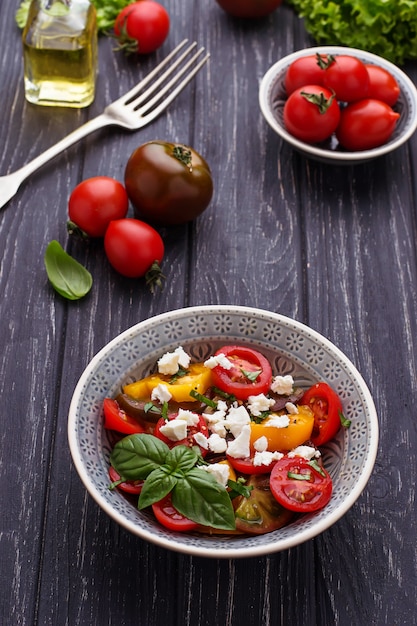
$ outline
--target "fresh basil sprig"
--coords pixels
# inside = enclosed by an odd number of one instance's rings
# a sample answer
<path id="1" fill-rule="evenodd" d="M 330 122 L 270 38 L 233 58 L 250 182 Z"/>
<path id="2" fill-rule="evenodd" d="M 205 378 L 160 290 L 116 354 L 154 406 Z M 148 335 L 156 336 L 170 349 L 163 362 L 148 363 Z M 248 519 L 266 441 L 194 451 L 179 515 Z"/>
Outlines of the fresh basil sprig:
<path id="1" fill-rule="evenodd" d="M 171 449 L 162 441 L 149 434 L 134 434 L 123 438 L 114 446 L 110 459 L 112 465 L 123 480 L 145 480 L 138 502 L 138 509 L 143 509 L 160 500 L 170 493 L 173 506 L 183 515 L 201 525 L 227 530 L 235 530 L 235 519 L 233 507 L 227 491 L 212 475 L 197 466 L 202 457 L 198 450 L 182 445 L 175 446 Z"/>
<path id="2" fill-rule="evenodd" d="M 45 252 L 44 261 L 46 270 L 49 280 L 56 291 L 64 297 L 70 300 L 76 300 L 81 298 L 87 294 L 91 289 L 93 280 L 91 274 L 77 261 L 68 254 L 64 250 L 58 241 L 53 240 L 48 245 Z"/>

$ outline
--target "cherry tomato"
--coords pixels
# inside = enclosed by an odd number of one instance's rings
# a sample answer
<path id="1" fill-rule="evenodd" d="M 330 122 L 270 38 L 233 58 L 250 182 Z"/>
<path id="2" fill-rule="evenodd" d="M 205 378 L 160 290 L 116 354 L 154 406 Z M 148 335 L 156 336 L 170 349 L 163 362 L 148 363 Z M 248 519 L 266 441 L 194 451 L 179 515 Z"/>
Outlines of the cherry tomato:
<path id="1" fill-rule="evenodd" d="M 324 80 L 324 85 L 330 90 L 335 92 L 337 100 L 347 102 L 352 102 L 367 97 L 369 85 L 369 77 L 367 69 L 364 63 L 358 58 L 348 55 L 337 55 L 325 71 Z"/>
<path id="2" fill-rule="evenodd" d="M 285 457 L 277 462 L 272 470 L 270 478 L 270 489 L 276 500 L 284 507 L 295 512 L 312 512 L 321 509 L 329 502 L 332 492 L 332 479 L 325 469 L 312 462 L 300 457 L 289 458 Z"/>
<path id="3" fill-rule="evenodd" d="M 153 504 L 152 507 L 153 512 L 156 518 L 162 525 L 170 530 L 181 532 L 185 532 L 194 530 L 198 527 L 197 523 L 187 518 L 177 511 L 172 504 L 171 495 L 170 493 L 161 500 Z"/>
<path id="4" fill-rule="evenodd" d="M 235 17 L 248 18 L 255 18 L 267 16 L 282 4 L 282 0 L 215 0 L 226 12 Z"/>
<path id="5" fill-rule="evenodd" d="M 398 100 L 400 93 L 400 88 L 396 79 L 390 72 L 383 68 L 372 64 L 366 64 L 369 78 L 369 82 L 368 97 L 382 101 L 391 106 L 393 106 Z"/>
<path id="6" fill-rule="evenodd" d="M 109 468 L 109 475 L 110 479 L 113 483 L 117 483 L 117 488 L 126 493 L 133 495 L 138 495 L 141 491 L 144 483 L 145 482 L 141 480 L 133 481 L 124 481 L 119 483 L 117 482 L 121 480 L 121 478 L 117 471 L 111 466 Z"/>
<path id="7" fill-rule="evenodd" d="M 104 239 L 105 252 L 110 263 L 120 274 L 129 277 L 140 277 L 145 276 L 152 290 L 154 284 L 161 286 L 161 277 L 160 264 L 164 256 L 164 246 L 162 238 L 156 230 L 142 221 L 130 218 L 112 221 L 107 229 Z"/>
<path id="8" fill-rule="evenodd" d="M 324 74 L 329 61 L 327 55 L 322 55 L 318 53 L 314 55 L 308 55 L 297 59 L 290 64 L 285 75 L 284 84 L 287 95 L 289 95 L 298 88 L 308 85 L 314 84 L 315 85 L 324 86 Z"/>
<path id="9" fill-rule="evenodd" d="M 197 217 L 207 208 L 211 200 L 213 192 L 213 183 L 210 169 L 204 158 L 191 148 L 182 145 L 159 141 L 151 141 L 137 148 L 130 157 L 127 163 L 125 171 L 125 184 L 129 198 L 135 209 L 135 215 L 153 223 L 169 225 L 185 223 Z"/>
<path id="10" fill-rule="evenodd" d="M 250 348 L 239 346 L 224 346 L 215 353 L 217 355 L 224 354 L 232 364 L 232 369 L 226 369 L 218 364 L 212 371 L 213 384 L 221 390 L 233 395 L 238 399 L 243 400 L 247 400 L 249 396 L 265 393 L 269 390 L 272 378 L 272 370 L 269 361 L 259 352 Z"/>
<path id="11" fill-rule="evenodd" d="M 205 437 L 209 436 L 208 428 L 205 419 L 200 415 L 197 425 L 187 426 L 187 437 L 179 441 L 172 441 L 161 432 L 160 428 L 166 424 L 166 420 L 162 418 L 157 422 L 155 427 L 154 436 L 160 439 L 167 444 L 169 448 L 172 448 L 179 445 L 183 445 L 191 448 L 198 445 L 194 438 L 195 433 L 202 433 Z M 207 454 L 208 450 L 200 446 L 199 447 L 203 457 Z M 170 420 L 175 418 L 177 414 L 174 414 L 169 417 Z"/>
<path id="12" fill-rule="evenodd" d="M 129 434 L 141 433 L 145 432 L 144 430 L 134 418 L 128 415 L 125 411 L 121 409 L 116 401 L 107 397 L 103 402 L 104 420 L 104 429 L 114 430 L 120 433 Z"/>
<path id="13" fill-rule="evenodd" d="M 318 143 L 327 139 L 337 128 L 340 118 L 340 109 L 337 101 L 333 93 L 324 87 L 316 85 L 306 85 L 295 90 L 285 102 L 283 114 L 284 116 L 284 123 L 289 133 L 301 140 L 310 143 Z"/>
<path id="14" fill-rule="evenodd" d="M 69 231 L 79 230 L 91 237 L 103 237 L 110 221 L 126 217 L 129 202 L 127 192 L 122 184 L 111 177 L 99 176 L 86 179 L 75 187 L 70 196 L 68 206 L 69 222 L 68 227 Z"/>
<path id="15" fill-rule="evenodd" d="M 127 6 L 120 12 L 115 21 L 114 30 L 117 38 L 122 49 L 129 53 L 135 52 L 141 54 L 147 54 L 152 52 L 159 48 L 164 42 L 168 36 L 170 25 L 170 21 L 169 14 L 163 6 L 152 0 L 141 0 Z"/>
<path id="16" fill-rule="evenodd" d="M 250 534 L 263 534 L 280 528 L 288 524 L 293 516 L 293 512 L 279 504 L 271 492 L 269 476 L 251 476 L 246 485 L 252 488 L 249 499 L 239 495 L 234 501 L 236 524 L 236 530 Z"/>
<path id="17" fill-rule="evenodd" d="M 340 144 L 346 149 L 351 151 L 366 150 L 380 146 L 387 142 L 393 133 L 400 114 L 396 112 L 388 105 L 381 101 L 373 99 L 365 99 L 352 103 L 342 110 L 340 123 L 336 132 L 336 136 Z"/>
<path id="18" fill-rule="evenodd" d="M 232 467 L 239 473 L 247 475 L 269 474 L 276 461 L 274 461 L 269 465 L 254 465 L 253 458 L 241 459 L 231 457 L 227 456 L 227 460 Z"/>
<path id="19" fill-rule="evenodd" d="M 310 407 L 314 415 L 314 421 L 313 430 L 310 438 L 314 445 L 318 447 L 330 441 L 337 433 L 341 426 L 340 414 L 342 413 L 342 403 L 337 393 L 326 383 L 320 382 L 309 388 L 304 394 L 299 403 Z"/>

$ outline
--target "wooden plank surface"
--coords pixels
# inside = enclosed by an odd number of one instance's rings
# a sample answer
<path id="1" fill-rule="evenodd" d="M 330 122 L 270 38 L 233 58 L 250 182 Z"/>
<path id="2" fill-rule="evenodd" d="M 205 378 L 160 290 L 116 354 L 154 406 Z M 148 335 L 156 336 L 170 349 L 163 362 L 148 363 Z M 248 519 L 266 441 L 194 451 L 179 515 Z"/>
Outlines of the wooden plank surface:
<path id="1" fill-rule="evenodd" d="M 173 21 L 169 39 L 156 54 L 139 61 L 114 53 L 110 39 L 100 39 L 98 90 L 94 105 L 83 111 L 44 109 L 24 102 L 20 34 L 13 21 L 17 0 L 1 4 L 0 106 L 4 116 L 0 129 L 0 175 L 12 171 L 91 117 L 140 78 L 182 38 L 195 39 L 212 53 L 209 65 L 161 118 L 137 134 L 108 128 L 88 138 L 33 175 L 0 215 L 0 364 L 1 414 L 0 623 L 5 625 L 134 626 L 342 625 L 409 626 L 416 623 L 417 539 L 415 495 L 416 474 L 417 200 L 417 137 L 391 155 L 362 166 L 332 167 L 307 160 L 279 141 L 261 118 L 257 97 L 259 82 L 269 67 L 282 56 L 312 43 L 292 10 L 285 5 L 266 20 L 245 22 L 227 17 L 213 0 L 172 0 L 166 3 Z M 111 522 L 86 493 L 70 460 L 66 429 L 68 409 L 74 386 L 90 358 L 113 337 L 135 323 L 156 314 L 187 305 L 245 304 L 279 312 L 311 325 L 343 350 L 364 376 L 377 406 L 381 430 L 379 452 L 373 475 L 362 496 L 344 518 L 319 537 L 289 551 L 267 557 L 230 561 L 193 558 L 148 545 Z M 85 244 L 68 240 L 65 223 L 68 196 L 79 180 L 102 173 L 122 180 L 127 158 L 138 145 L 154 138 L 180 141 L 196 147 L 209 161 L 216 185 L 211 207 L 193 224 L 160 230 L 166 243 L 166 288 L 152 296 L 141 282 L 120 277 L 108 267 L 100 243 Z M 94 290 L 77 304 L 63 301 L 49 287 L 43 265 L 43 253 L 50 239 L 57 239 L 94 274 Z M 404 69 L 416 81 L 417 65 L 409 62 Z"/>

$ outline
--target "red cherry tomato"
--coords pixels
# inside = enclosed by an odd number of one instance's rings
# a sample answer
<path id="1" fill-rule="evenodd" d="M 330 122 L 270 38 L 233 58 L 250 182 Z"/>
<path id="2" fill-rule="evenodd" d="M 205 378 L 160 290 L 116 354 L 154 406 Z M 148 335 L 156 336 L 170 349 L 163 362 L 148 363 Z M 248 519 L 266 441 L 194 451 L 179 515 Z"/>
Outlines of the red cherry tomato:
<path id="1" fill-rule="evenodd" d="M 272 370 L 269 361 L 260 353 L 253 349 L 240 346 L 224 346 L 215 353 L 217 355 L 224 354 L 232 364 L 232 369 L 226 369 L 218 364 L 212 371 L 213 384 L 221 390 L 233 395 L 238 399 L 245 400 L 250 396 L 265 393 L 269 390 L 272 378 Z"/>
<path id="2" fill-rule="evenodd" d="M 113 430 L 121 433 L 128 434 L 143 433 L 145 431 L 138 423 L 135 419 L 128 415 L 125 411 L 121 409 L 116 401 L 107 397 L 103 402 L 104 420 L 104 429 Z"/>
<path id="3" fill-rule="evenodd" d="M 239 473 L 252 475 L 269 474 L 271 471 L 276 461 L 274 461 L 269 465 L 254 465 L 253 458 L 239 459 L 228 456 L 227 455 L 227 459 L 230 464 Z"/>
<path id="4" fill-rule="evenodd" d="M 121 478 L 117 471 L 111 466 L 109 468 L 109 476 L 112 483 L 118 483 L 117 488 L 126 493 L 133 495 L 139 495 L 143 487 L 144 481 L 140 480 L 134 481 L 127 481 L 119 482 Z"/>
<path id="5" fill-rule="evenodd" d="M 314 424 L 311 439 L 312 443 L 317 447 L 321 446 L 332 439 L 337 433 L 341 426 L 342 403 L 337 393 L 326 383 L 320 382 L 309 388 L 303 395 L 300 401 L 300 405 L 307 405 L 314 412 Z"/>
<path id="6" fill-rule="evenodd" d="M 184 445 L 188 447 L 192 447 L 198 445 L 194 438 L 195 433 L 200 433 L 207 437 L 209 436 L 208 428 L 205 419 L 200 415 L 197 425 L 187 426 L 187 437 L 179 441 L 172 441 L 159 430 L 166 424 L 166 420 L 162 418 L 157 422 L 155 427 L 154 436 L 160 439 L 169 446 L 169 449 L 179 445 Z M 203 458 L 207 453 L 207 449 L 199 446 Z M 169 416 L 169 420 L 176 419 L 177 413 Z"/>
<path id="7" fill-rule="evenodd" d="M 284 85 L 288 96 L 297 89 L 306 85 L 315 85 L 324 86 L 324 76 L 328 62 L 327 55 L 317 54 L 313 55 L 308 55 L 297 59 L 290 64 L 285 74 Z"/>
<path id="8" fill-rule="evenodd" d="M 75 187 L 70 196 L 68 206 L 69 222 L 69 230 L 77 228 L 91 237 L 103 237 L 110 222 L 116 219 L 124 218 L 127 214 L 129 202 L 127 192 L 122 184 L 111 177 L 99 176 L 86 179 Z"/>
<path id="9" fill-rule="evenodd" d="M 374 99 L 380 100 L 392 107 L 398 100 L 400 93 L 400 88 L 396 79 L 390 72 L 383 68 L 372 64 L 366 64 L 369 78 L 369 82 L 368 97 Z"/>
<path id="10" fill-rule="evenodd" d="M 318 143 L 328 139 L 338 126 L 340 118 L 340 109 L 337 101 L 333 93 L 326 88 L 316 85 L 306 85 L 295 90 L 285 102 L 283 114 L 285 126 L 289 133 L 301 140 L 310 143 Z"/>
<path id="11" fill-rule="evenodd" d="M 119 41 L 121 48 L 128 52 L 135 52 L 141 54 L 147 54 L 152 52 L 159 48 L 164 42 L 168 35 L 170 26 L 170 21 L 169 14 L 163 6 L 152 0 L 141 0 L 125 7 L 119 14 L 116 19 L 114 27 L 115 34 Z"/>
<path id="12" fill-rule="evenodd" d="M 388 141 L 393 133 L 400 115 L 384 102 L 372 99 L 364 99 L 357 102 L 352 103 L 342 110 L 341 115 L 340 123 L 336 131 L 336 136 L 340 144 L 346 149 L 351 151 L 368 150 L 382 145 Z"/>
<path id="13" fill-rule="evenodd" d="M 321 509 L 329 502 L 332 492 L 332 480 L 326 470 L 301 457 L 284 457 L 274 465 L 270 478 L 270 489 L 276 500 L 284 507 L 294 512 L 307 513 Z"/>
<path id="14" fill-rule="evenodd" d="M 105 234 L 104 241 L 105 252 L 110 263 L 120 274 L 129 277 L 151 276 L 147 274 L 154 269 L 157 284 L 161 277 L 159 266 L 164 256 L 164 246 L 162 238 L 154 228 L 142 221 L 131 218 L 126 218 L 111 222 Z"/>
<path id="15" fill-rule="evenodd" d="M 325 71 L 324 84 L 328 89 L 335 92 L 338 101 L 351 102 L 367 97 L 369 85 L 369 77 L 367 69 L 364 63 L 358 58 L 348 55 L 337 55 Z"/>
<path id="16" fill-rule="evenodd" d="M 162 525 L 170 530 L 181 532 L 185 532 L 194 530 L 198 527 L 197 523 L 187 518 L 177 511 L 172 504 L 171 495 L 170 493 L 161 500 L 153 504 L 152 507 L 153 512 L 156 518 Z"/>
<path id="17" fill-rule="evenodd" d="M 282 4 L 282 0 L 216 0 L 220 7 L 222 7 L 226 12 L 235 17 L 248 18 L 255 18 L 267 16 Z"/>

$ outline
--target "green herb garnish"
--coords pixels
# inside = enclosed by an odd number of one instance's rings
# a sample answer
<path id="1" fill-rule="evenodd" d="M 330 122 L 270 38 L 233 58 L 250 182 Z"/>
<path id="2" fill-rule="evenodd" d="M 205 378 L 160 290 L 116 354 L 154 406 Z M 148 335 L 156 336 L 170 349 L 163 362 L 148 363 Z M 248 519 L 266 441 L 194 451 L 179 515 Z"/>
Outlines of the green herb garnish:
<path id="1" fill-rule="evenodd" d="M 347 419 L 341 411 L 339 409 L 339 416 L 341 423 L 342 427 L 347 428 L 349 428 L 351 425 L 351 420 Z"/>
<path id="2" fill-rule="evenodd" d="M 76 300 L 81 298 L 89 292 L 92 286 L 92 276 L 81 264 L 64 251 L 61 245 L 57 241 L 53 240 L 47 247 L 44 258 L 45 267 L 49 280 L 56 291 L 62 296 L 70 300 Z"/>
<path id="3" fill-rule="evenodd" d="M 191 390 L 189 395 L 195 399 L 208 406 L 212 408 L 217 408 L 217 402 L 201 394 L 194 389 L 192 390 Z"/>

